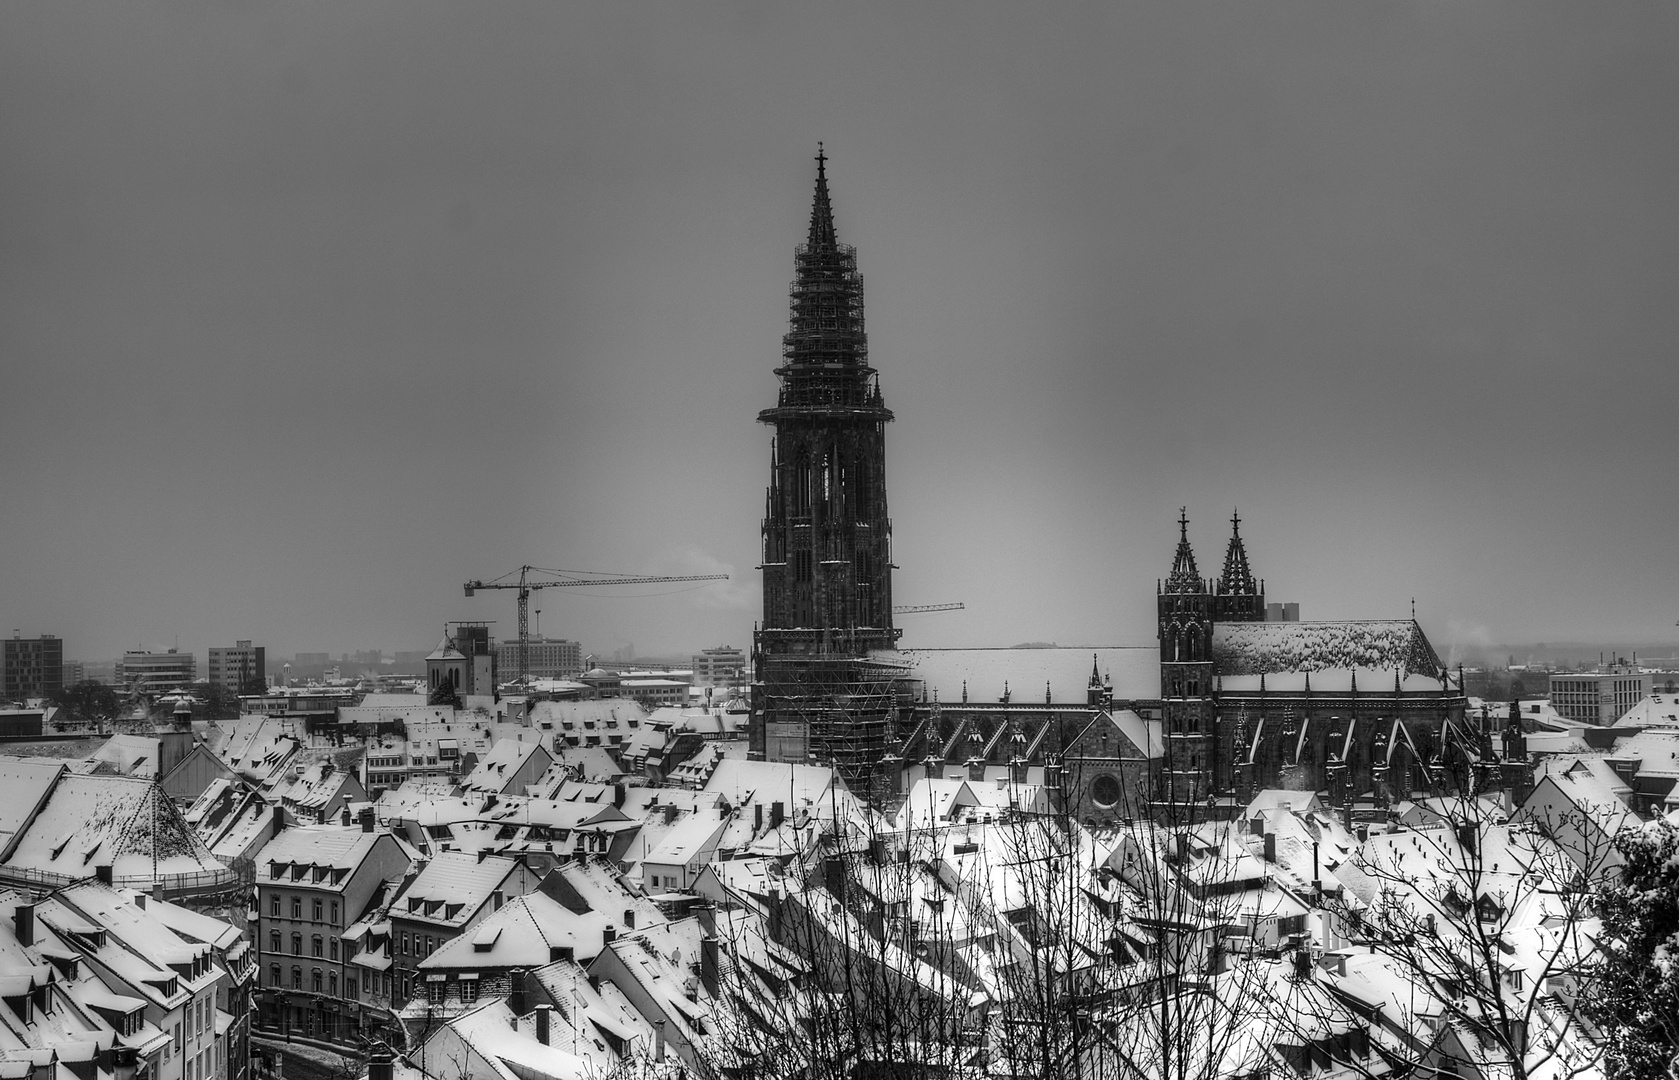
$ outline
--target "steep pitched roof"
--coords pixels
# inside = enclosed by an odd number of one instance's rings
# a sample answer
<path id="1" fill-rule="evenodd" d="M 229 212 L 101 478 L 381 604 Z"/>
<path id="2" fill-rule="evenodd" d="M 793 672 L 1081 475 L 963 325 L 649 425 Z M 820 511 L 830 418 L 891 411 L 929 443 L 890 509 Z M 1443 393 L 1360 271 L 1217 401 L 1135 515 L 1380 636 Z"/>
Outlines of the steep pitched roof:
<path id="1" fill-rule="evenodd" d="M 1216 669 L 1221 675 L 1249 675 L 1358 667 L 1436 676 L 1442 669 L 1441 661 L 1414 620 L 1372 620 L 1358 621 L 1220 623 L 1213 628 L 1212 654 Z"/>

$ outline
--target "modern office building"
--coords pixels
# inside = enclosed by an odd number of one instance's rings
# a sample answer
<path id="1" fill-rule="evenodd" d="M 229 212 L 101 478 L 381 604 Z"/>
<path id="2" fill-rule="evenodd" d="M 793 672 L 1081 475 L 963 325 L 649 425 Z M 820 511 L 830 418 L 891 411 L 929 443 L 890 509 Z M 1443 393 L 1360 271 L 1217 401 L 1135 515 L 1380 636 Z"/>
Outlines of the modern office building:
<path id="1" fill-rule="evenodd" d="M 584 671 L 580 642 L 557 638 L 531 637 L 525 642 L 526 652 L 525 672 L 533 677 L 547 679 L 572 677 Z M 499 641 L 496 645 L 498 670 L 510 678 L 516 677 L 520 670 L 519 641 Z"/>
<path id="2" fill-rule="evenodd" d="M 693 685 L 697 687 L 724 687 L 744 683 L 746 667 L 746 656 L 743 650 L 725 645 L 700 651 L 692 656 Z"/>
<path id="3" fill-rule="evenodd" d="M 116 672 L 116 680 L 119 687 L 129 694 L 153 695 L 164 693 L 187 686 L 196 681 L 196 656 L 190 653 L 182 653 L 173 648 L 163 653 L 140 651 L 125 652 Z"/>
<path id="4" fill-rule="evenodd" d="M 1610 726 L 1638 702 L 1651 693 L 1651 676 L 1632 667 L 1612 665 L 1607 670 L 1583 673 L 1554 673 L 1549 676 L 1549 693 L 1552 706 L 1563 718 L 1599 726 Z"/>
<path id="5" fill-rule="evenodd" d="M 62 689 L 63 649 L 61 639 L 51 634 L 33 638 L 14 637 L 4 641 L 3 658 L 3 696 L 8 700 L 21 701 L 48 696 Z"/>
<path id="6" fill-rule="evenodd" d="M 266 679 L 265 647 L 253 646 L 251 640 L 239 640 L 234 647 L 213 647 L 209 649 L 207 679 L 211 684 L 220 685 L 233 694 L 243 693 L 248 683 L 254 679 Z"/>

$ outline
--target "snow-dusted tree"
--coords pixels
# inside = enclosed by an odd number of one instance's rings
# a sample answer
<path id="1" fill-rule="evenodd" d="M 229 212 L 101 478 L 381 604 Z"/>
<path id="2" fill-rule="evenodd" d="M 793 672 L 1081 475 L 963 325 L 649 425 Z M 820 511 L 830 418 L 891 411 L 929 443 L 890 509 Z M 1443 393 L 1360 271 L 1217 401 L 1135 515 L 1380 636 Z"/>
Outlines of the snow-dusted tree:
<path id="1" fill-rule="evenodd" d="M 995 804 L 962 806 L 961 781 L 933 781 L 886 817 L 867 812 L 824 824 L 814 842 L 778 871 L 737 889 L 740 904 L 759 907 L 775 949 L 721 939 L 716 1024 L 722 1032 L 707 1060 L 719 1075 L 943 1077 L 967 1068 L 999 1077 L 1208 1080 L 1259 1072 L 1265 1051 L 1245 1035 L 1246 1021 L 1259 1012 L 1251 991 L 1254 969 L 1229 962 L 1218 943 L 1233 918 L 1228 869 L 1236 863 L 1224 826 L 1185 819 L 1172 827 L 1139 822 L 1095 836 L 1062 811 L 1065 793 L 1035 785 L 991 780 L 984 784 Z"/>
<path id="2" fill-rule="evenodd" d="M 1562 815 L 1544 813 L 1508 820 L 1496 797 L 1478 796 L 1465 786 L 1461 792 L 1423 800 L 1409 809 L 1408 824 L 1376 828 L 1362 846 L 1345 878 L 1361 880 L 1361 891 L 1326 900 L 1325 907 L 1349 926 L 1355 947 L 1320 976 L 1341 999 L 1355 1002 L 1378 1022 L 1375 1034 L 1386 1052 L 1379 1069 L 1328 1054 L 1337 1066 L 1390 1076 L 1439 1073 L 1517 1079 L 1575 1076 L 1600 1066 L 1603 1052 L 1576 1014 L 1594 990 L 1594 880 L 1600 880 L 1613 851 L 1607 838 Z"/>
<path id="3" fill-rule="evenodd" d="M 1602 919 L 1601 970 L 1596 993 L 1587 1000 L 1588 1014 L 1602 1029 L 1612 1075 L 1630 1080 L 1657 1080 L 1679 1077 L 1679 829 L 1664 819 L 1622 833 L 1616 844 L 1625 861 L 1618 878 L 1602 886 L 1597 905 Z"/>

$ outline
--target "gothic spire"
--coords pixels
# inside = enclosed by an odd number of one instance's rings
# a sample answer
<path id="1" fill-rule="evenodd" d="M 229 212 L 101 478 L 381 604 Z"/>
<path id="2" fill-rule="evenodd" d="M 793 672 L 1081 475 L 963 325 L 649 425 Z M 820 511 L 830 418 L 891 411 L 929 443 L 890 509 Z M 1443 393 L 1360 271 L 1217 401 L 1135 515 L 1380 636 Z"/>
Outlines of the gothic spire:
<path id="1" fill-rule="evenodd" d="M 817 158 L 818 168 L 809 232 L 808 244 L 811 249 L 833 248 L 837 243 L 832 210 L 825 172 L 826 159 L 823 145 L 820 141 Z"/>
<path id="2" fill-rule="evenodd" d="M 1233 511 L 1232 522 L 1232 536 L 1229 542 L 1218 587 L 1220 594 L 1254 594 L 1258 592 L 1257 584 L 1251 572 L 1239 530 L 1240 521 L 1239 514 Z"/>
<path id="3" fill-rule="evenodd" d="M 1180 508 L 1180 540 L 1177 548 L 1171 573 L 1165 583 L 1164 591 L 1168 593 L 1199 593 L 1203 591 L 1204 585 L 1199 575 L 1192 550 L 1187 537 L 1187 508 Z"/>

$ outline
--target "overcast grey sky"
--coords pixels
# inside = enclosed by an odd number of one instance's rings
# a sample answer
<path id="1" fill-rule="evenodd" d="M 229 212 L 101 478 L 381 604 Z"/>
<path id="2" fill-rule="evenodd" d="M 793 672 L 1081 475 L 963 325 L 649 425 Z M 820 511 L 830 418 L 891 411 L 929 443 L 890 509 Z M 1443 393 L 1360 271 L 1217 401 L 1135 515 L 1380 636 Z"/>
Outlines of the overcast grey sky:
<path id="1" fill-rule="evenodd" d="M 734 573 L 729 585 L 661 595 L 543 595 L 543 631 L 648 653 L 748 641 L 759 603 L 755 565 L 770 433 L 753 420 L 773 399 L 793 247 L 804 236 L 817 139 L 826 140 L 840 239 L 859 246 L 874 363 L 898 420 L 887 433 L 899 603 L 966 602 L 966 612 L 908 618 L 905 644 L 1142 643 L 1152 637 L 1154 581 L 1168 571 L 1183 503 L 1204 574 L 1216 574 L 1234 505 L 1272 600 L 1298 600 L 1309 619 L 1417 615 L 1440 647 L 1491 640 L 1676 639 L 1678 535 L 1679 11 L 1670 4 L 768 4 L 74 4 L 0 5 L 0 549 L 0 620 L 27 633 L 58 632 L 72 658 L 254 638 L 276 652 L 429 646 L 450 618 L 514 620 L 508 593 L 463 598 L 459 583 L 527 563 L 583 570 Z"/>

